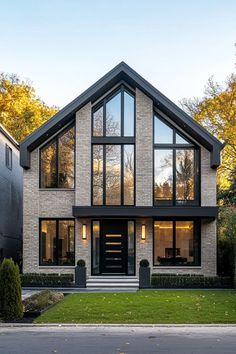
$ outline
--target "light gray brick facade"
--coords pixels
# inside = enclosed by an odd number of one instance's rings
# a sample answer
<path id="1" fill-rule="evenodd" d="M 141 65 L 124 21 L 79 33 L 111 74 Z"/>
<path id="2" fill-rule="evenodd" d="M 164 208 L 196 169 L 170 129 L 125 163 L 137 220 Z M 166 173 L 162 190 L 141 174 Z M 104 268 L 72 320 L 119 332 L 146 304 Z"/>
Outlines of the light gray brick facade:
<path id="1" fill-rule="evenodd" d="M 52 217 L 61 218 L 72 218 L 72 205 L 91 206 L 91 103 L 88 103 L 77 112 L 76 117 L 76 169 L 75 190 L 39 190 L 39 148 L 35 149 L 31 154 L 31 168 L 24 171 L 24 210 L 23 231 L 24 235 L 23 250 L 23 272 L 33 272 L 74 273 L 73 267 L 39 267 L 39 219 Z M 136 93 L 136 206 L 153 206 L 153 101 L 137 88 Z M 138 269 L 139 261 L 144 258 L 148 259 L 154 272 L 196 273 L 210 275 L 216 275 L 216 221 L 201 221 L 201 267 L 152 267 L 153 261 L 153 222 L 151 218 L 143 219 L 136 219 L 136 269 Z M 201 206 L 216 206 L 216 171 L 210 167 L 210 152 L 201 146 Z M 76 219 L 75 228 L 75 257 L 76 261 L 81 258 L 85 260 L 89 276 L 91 272 L 91 219 Z M 146 241 L 141 240 L 141 224 L 146 223 Z M 87 224 L 87 240 L 82 240 L 82 224 Z"/>

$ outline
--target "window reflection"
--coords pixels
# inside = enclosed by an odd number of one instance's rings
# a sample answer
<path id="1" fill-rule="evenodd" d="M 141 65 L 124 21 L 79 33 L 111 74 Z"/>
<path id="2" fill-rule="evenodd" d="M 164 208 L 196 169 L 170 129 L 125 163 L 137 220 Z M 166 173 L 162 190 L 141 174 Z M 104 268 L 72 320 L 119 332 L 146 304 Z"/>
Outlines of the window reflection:
<path id="1" fill-rule="evenodd" d="M 121 93 L 119 93 L 106 103 L 106 136 L 120 136 L 121 134 Z"/>
<path id="2" fill-rule="evenodd" d="M 119 145 L 106 145 L 106 204 L 109 205 L 120 205 L 121 203 L 121 146 Z"/>
<path id="3" fill-rule="evenodd" d="M 124 92 L 124 136 L 134 136 L 134 97 L 129 94 L 126 92 Z"/>
<path id="4" fill-rule="evenodd" d="M 46 188 L 55 188 L 57 185 L 56 164 L 56 141 L 53 141 L 41 150 L 41 187 Z"/>
<path id="5" fill-rule="evenodd" d="M 154 224 L 154 264 L 163 266 L 164 265 L 172 265 L 174 257 L 173 259 L 174 254 L 173 249 L 173 222 L 171 221 L 156 221 Z"/>
<path id="6" fill-rule="evenodd" d="M 46 265 L 55 265 L 56 263 L 56 221 L 54 220 L 43 220 L 41 223 L 41 235 L 40 244 L 41 264 Z"/>
<path id="7" fill-rule="evenodd" d="M 124 196 L 124 204 L 127 205 L 133 205 L 134 203 L 134 146 L 132 145 L 124 145 Z"/>
<path id="8" fill-rule="evenodd" d="M 101 145 L 94 145 L 93 148 L 93 204 L 96 205 L 102 205 L 103 203 L 103 146 Z"/>
<path id="9" fill-rule="evenodd" d="M 73 126 L 71 129 L 70 129 L 65 133 L 59 137 L 58 147 L 59 171 L 59 187 L 62 188 L 74 188 L 74 150 L 75 134 L 75 130 Z"/>
<path id="10" fill-rule="evenodd" d="M 190 265 L 194 264 L 194 252 L 194 225 L 193 221 L 176 221 L 176 247 L 179 251 L 179 253 L 176 257 L 176 265 Z M 197 249 L 197 247 L 195 247 L 195 252 Z"/>
<path id="11" fill-rule="evenodd" d="M 58 248 L 59 246 L 58 253 L 58 264 L 61 265 L 74 265 L 74 260 L 75 262 L 74 255 L 75 257 L 74 250 L 74 221 L 72 220 L 59 220 L 59 243 Z"/>
<path id="12" fill-rule="evenodd" d="M 172 198 L 173 180 L 173 152 L 174 151 L 170 150 L 158 149 L 160 150 L 155 150 L 155 190 L 154 189 L 155 196 L 155 200 L 171 200 Z"/>
<path id="13" fill-rule="evenodd" d="M 176 150 L 176 199 L 185 201 L 188 200 L 194 200 L 194 150 L 191 150 L 188 149 L 184 150 Z"/>
<path id="14" fill-rule="evenodd" d="M 93 113 L 93 136 L 103 136 L 103 107 L 101 107 Z"/>
<path id="15" fill-rule="evenodd" d="M 168 143 L 172 144 L 173 142 L 173 129 L 171 128 L 156 116 L 155 117 L 155 122 L 154 127 L 155 125 L 154 139 L 154 143 L 158 144 L 159 143 L 167 144 Z"/>

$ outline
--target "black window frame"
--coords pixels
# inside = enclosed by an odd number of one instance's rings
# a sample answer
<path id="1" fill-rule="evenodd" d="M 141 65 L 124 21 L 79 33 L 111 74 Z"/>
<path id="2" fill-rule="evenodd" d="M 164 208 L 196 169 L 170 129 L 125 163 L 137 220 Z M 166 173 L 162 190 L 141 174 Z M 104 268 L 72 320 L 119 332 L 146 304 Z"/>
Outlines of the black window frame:
<path id="1" fill-rule="evenodd" d="M 154 111 L 153 116 L 153 206 L 179 206 L 183 207 L 194 206 L 200 206 L 201 202 L 201 163 L 200 156 L 201 158 L 200 150 L 201 152 L 200 146 L 197 145 L 174 126 L 170 123 L 158 113 Z M 176 199 L 176 150 L 194 150 L 194 200 L 180 200 Z M 160 150 L 173 150 L 172 178 L 173 176 L 172 200 L 162 200 L 156 201 L 155 198 L 155 151 Z M 155 117 L 156 117 L 173 130 L 173 143 L 155 143 Z M 176 136 L 177 134 L 187 141 L 189 144 L 176 144 Z"/>
<path id="2" fill-rule="evenodd" d="M 76 246 L 75 241 L 76 243 L 75 236 L 75 219 L 73 218 L 40 218 L 39 221 L 39 266 L 42 267 L 74 267 L 75 265 L 75 256 Z M 59 221 L 74 221 L 74 264 L 66 265 L 60 265 L 59 262 Z M 56 221 L 56 264 L 51 264 L 53 265 L 47 264 L 43 264 L 45 263 L 41 262 L 41 255 L 42 257 L 41 250 L 41 240 L 42 222 L 44 221 Z"/>
<path id="3" fill-rule="evenodd" d="M 75 136 L 74 143 L 74 186 L 71 188 L 63 187 L 59 187 L 59 138 L 72 128 L 74 127 L 75 131 L 75 135 L 76 133 L 76 129 L 75 122 L 71 123 L 73 124 L 70 124 L 42 146 L 40 147 L 39 152 L 39 189 L 44 189 L 51 190 L 49 189 L 73 190 L 75 189 L 76 177 L 76 138 Z M 41 173 L 42 171 L 42 167 L 41 156 L 42 150 L 54 143 L 55 142 L 56 144 L 56 186 L 54 187 L 42 187 L 42 177 Z"/>
<path id="4" fill-rule="evenodd" d="M 201 220 L 194 218 L 157 218 L 153 219 L 153 267 L 163 268 L 164 269 L 169 267 L 170 268 L 177 268 L 175 267 L 182 268 L 188 268 L 201 267 Z M 197 238 L 198 244 L 198 262 L 197 264 L 187 265 L 176 265 L 174 260 L 172 265 L 159 265 L 155 263 L 155 222 L 157 222 L 158 221 L 169 221 L 173 223 L 173 237 L 172 242 L 174 253 L 173 257 L 175 260 L 176 256 L 176 222 L 185 222 L 189 221 L 193 222 L 194 231 L 193 229 L 194 240 L 196 238 Z"/>
<path id="5" fill-rule="evenodd" d="M 136 127 L 136 114 L 135 110 L 136 104 L 135 93 L 125 85 L 121 83 L 121 85 L 109 94 L 99 102 L 92 108 L 92 121 L 91 134 L 92 138 L 99 139 L 103 138 L 110 139 L 118 139 L 122 138 L 127 139 L 131 138 L 131 139 L 135 137 Z M 121 93 L 121 134 L 118 136 L 114 136 L 106 135 L 106 104 L 119 93 Z M 125 92 L 134 98 L 134 134 L 129 136 L 124 135 L 124 94 Z M 94 113 L 101 108 L 102 106 L 103 108 L 103 134 L 98 136 L 99 135 L 94 135 Z"/>
<path id="6" fill-rule="evenodd" d="M 5 146 L 5 163 L 6 167 L 10 170 L 12 170 L 12 149 L 7 143 Z"/>
<path id="7" fill-rule="evenodd" d="M 100 206 L 109 207 L 116 206 L 131 207 L 136 205 L 136 143 L 135 145 L 136 137 L 136 101 L 135 92 L 126 86 L 125 84 L 121 83 L 119 87 L 115 89 L 109 94 L 103 98 L 97 103 L 92 107 L 91 114 L 91 177 L 91 206 Z M 121 147 L 121 194 L 120 198 L 121 202 L 119 205 L 106 204 L 106 152 L 105 145 L 120 145 Z M 134 201 L 132 205 L 124 204 L 124 145 L 134 145 Z M 103 203 L 98 205 L 93 203 L 93 145 L 103 145 Z M 121 93 L 121 136 L 106 136 L 106 103 L 118 94 Z M 124 93 L 126 92 L 134 98 L 134 136 L 124 136 Z M 103 134 L 101 137 L 93 134 L 94 111 L 95 113 L 99 108 L 103 107 Z"/>

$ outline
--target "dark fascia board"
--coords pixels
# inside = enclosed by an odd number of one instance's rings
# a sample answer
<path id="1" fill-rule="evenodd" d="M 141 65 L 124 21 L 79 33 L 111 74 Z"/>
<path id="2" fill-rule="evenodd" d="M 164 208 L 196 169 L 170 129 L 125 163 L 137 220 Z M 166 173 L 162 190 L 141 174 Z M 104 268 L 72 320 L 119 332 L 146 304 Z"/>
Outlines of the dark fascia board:
<path id="1" fill-rule="evenodd" d="M 137 217 L 162 217 L 169 218 L 167 217 L 180 218 L 194 218 L 213 219 L 217 218 L 218 214 L 218 207 L 157 207 L 114 207 L 94 206 L 90 207 L 82 206 L 72 206 L 72 213 L 74 217 L 82 218 L 85 217 L 93 218 L 102 217 L 130 217 L 128 218 Z"/>
<path id="2" fill-rule="evenodd" d="M 1 123 L 0 126 L 0 131 L 12 144 L 18 151 L 19 149 L 19 145 L 18 143 L 7 130 Z"/>
<path id="3" fill-rule="evenodd" d="M 212 153 L 211 166 L 213 168 L 217 167 L 220 163 L 220 151 L 223 147 L 223 144 L 195 121 L 182 110 L 125 63 L 121 62 L 104 76 L 74 100 L 62 109 L 60 111 L 24 140 L 20 144 L 21 155 L 20 160 L 21 166 L 25 168 L 30 168 L 30 156 L 29 152 L 33 151 L 34 149 L 60 129 L 71 120 L 73 120 L 77 111 L 90 101 L 95 102 L 98 98 L 104 94 L 120 81 L 124 81 L 134 88 L 138 88 L 151 98 L 156 106 L 166 114 L 181 127 Z"/>

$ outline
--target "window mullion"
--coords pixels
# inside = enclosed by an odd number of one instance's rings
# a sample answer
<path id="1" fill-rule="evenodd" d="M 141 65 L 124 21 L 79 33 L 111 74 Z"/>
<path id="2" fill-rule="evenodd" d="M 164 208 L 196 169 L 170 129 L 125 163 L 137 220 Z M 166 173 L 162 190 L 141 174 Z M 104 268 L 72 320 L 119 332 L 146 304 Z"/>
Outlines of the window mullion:
<path id="1" fill-rule="evenodd" d="M 121 118 L 120 116 L 121 120 L 121 135 L 123 138 L 124 134 L 124 88 L 122 85 L 121 90 Z"/>
<path id="2" fill-rule="evenodd" d="M 56 183 L 57 183 L 56 187 L 59 188 L 59 142 L 58 144 L 59 139 L 57 136 L 56 143 Z"/>
<path id="3" fill-rule="evenodd" d="M 175 266 L 176 262 L 176 221 L 173 221 L 173 225 L 172 223 L 173 227 L 173 263 Z"/>
<path id="4" fill-rule="evenodd" d="M 176 149 L 173 149 L 173 155 L 172 153 L 173 161 L 173 193 L 172 200 L 174 207 L 176 204 Z"/>
<path id="5" fill-rule="evenodd" d="M 121 205 L 125 204 L 124 203 L 124 145 L 120 145 L 121 147 L 121 162 L 120 160 L 121 166 L 120 174 L 121 184 L 121 191 L 120 189 L 121 197 Z"/>
<path id="6" fill-rule="evenodd" d="M 106 205 L 106 145 L 102 145 L 103 149 L 103 205 Z"/>
<path id="7" fill-rule="evenodd" d="M 59 220 L 56 220 L 56 265 L 59 265 Z"/>

